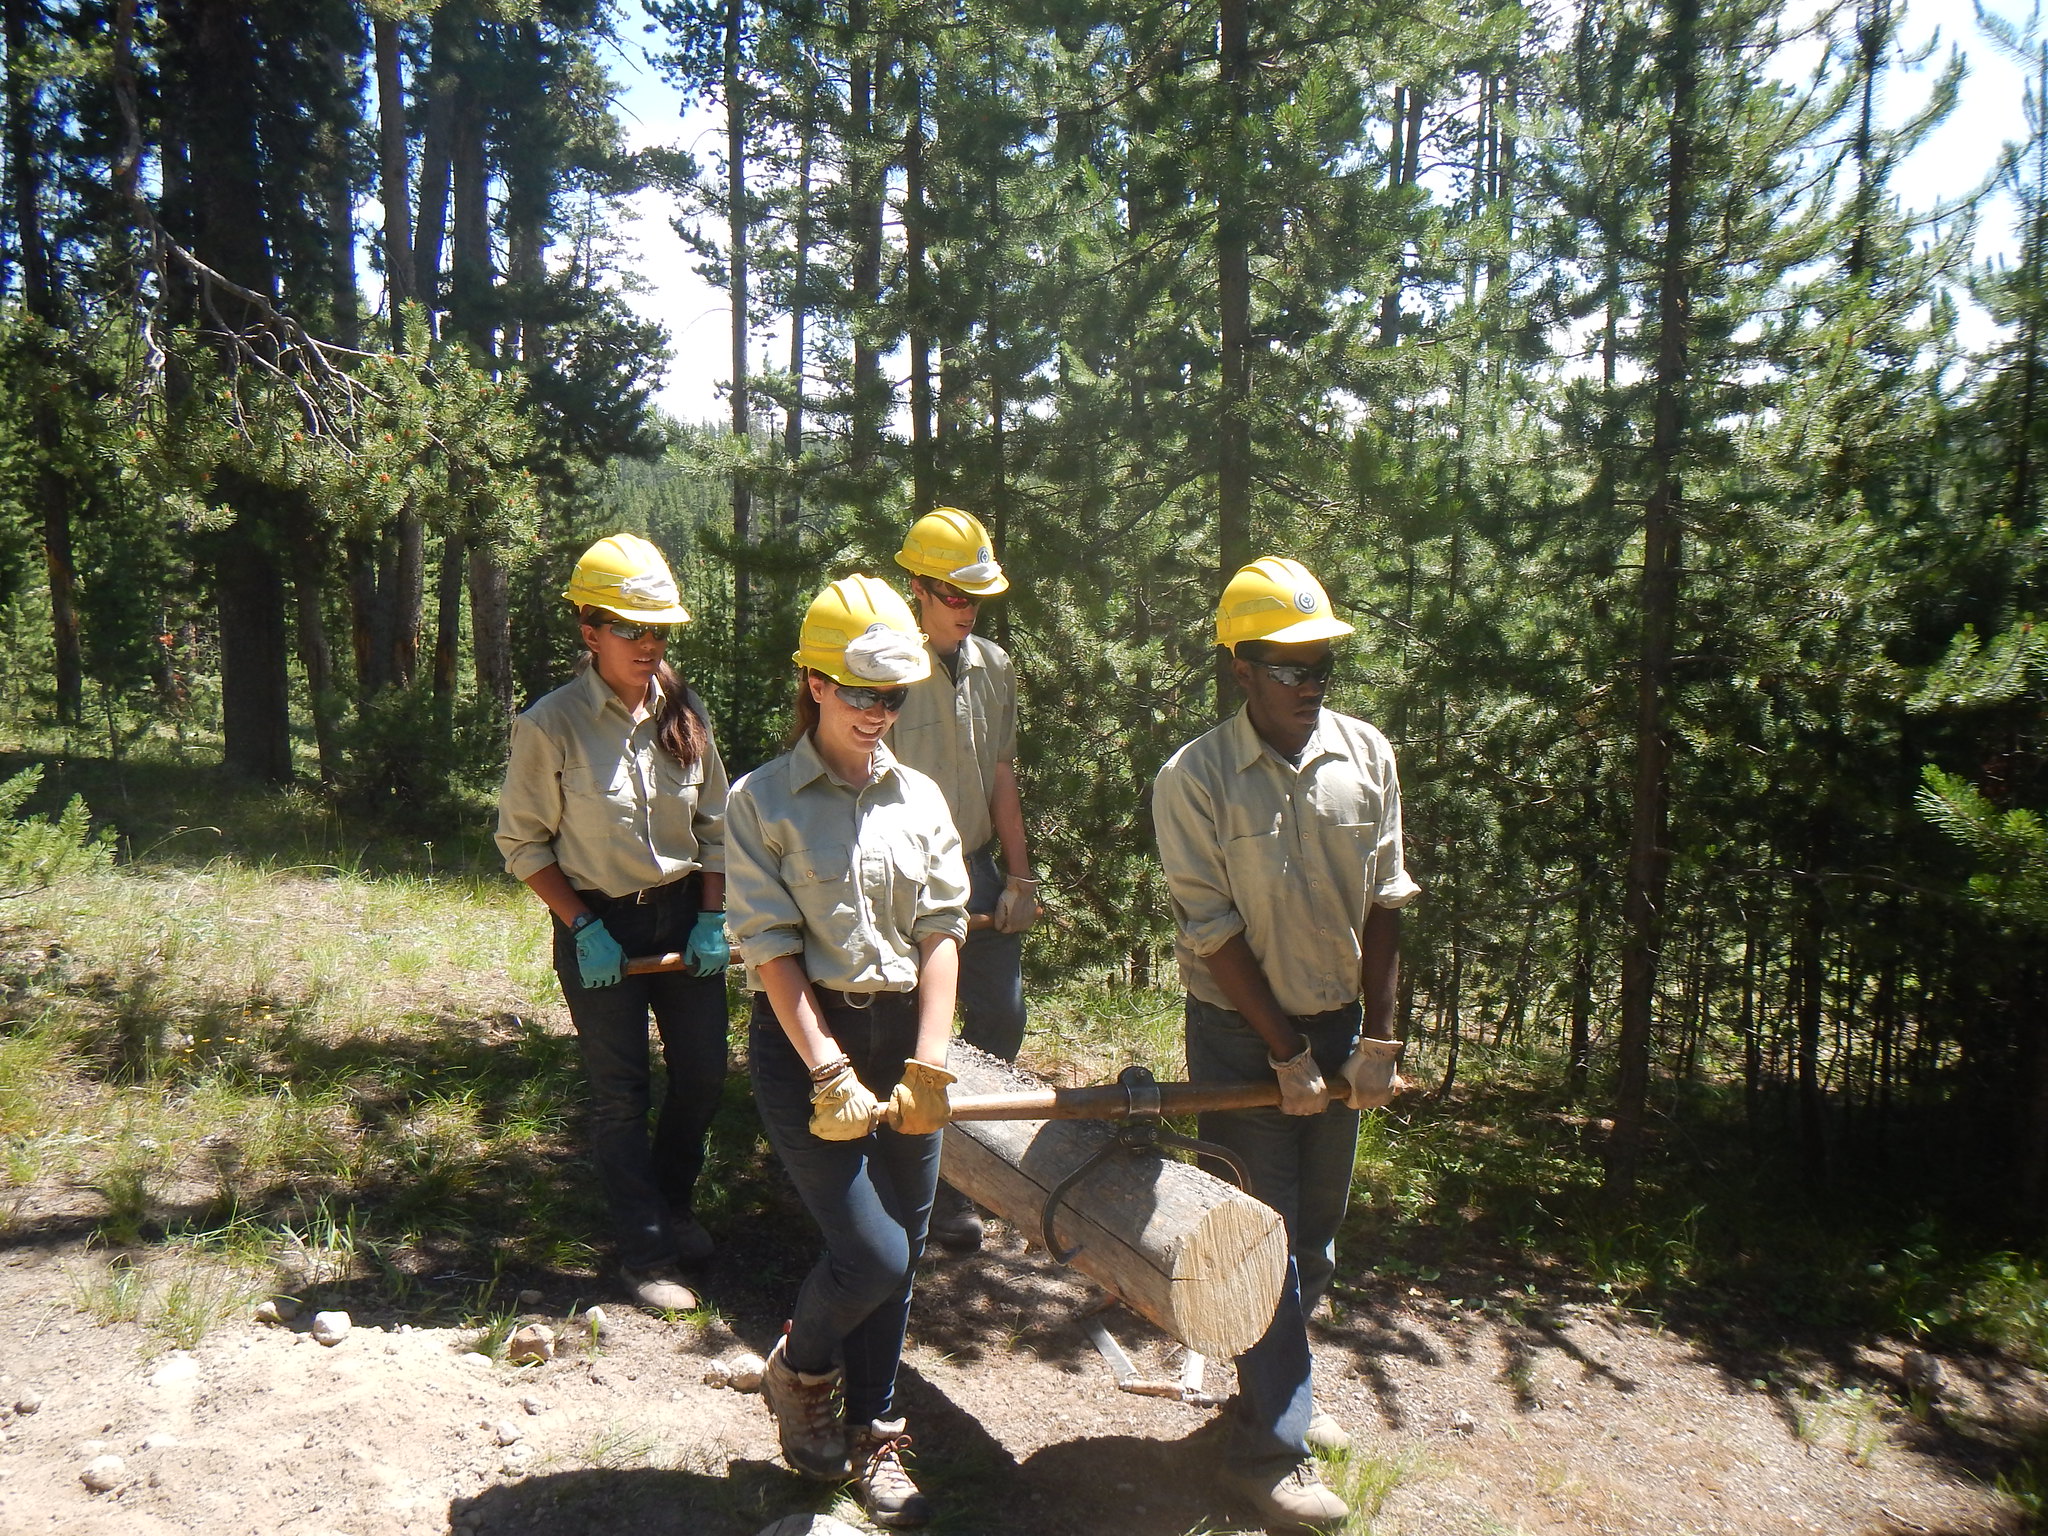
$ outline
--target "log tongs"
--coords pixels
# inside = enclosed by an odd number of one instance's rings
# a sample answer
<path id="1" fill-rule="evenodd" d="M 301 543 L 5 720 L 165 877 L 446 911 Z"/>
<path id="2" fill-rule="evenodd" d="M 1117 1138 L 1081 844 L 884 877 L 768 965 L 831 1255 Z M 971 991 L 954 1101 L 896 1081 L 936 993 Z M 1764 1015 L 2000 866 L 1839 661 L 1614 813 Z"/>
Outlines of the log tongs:
<path id="1" fill-rule="evenodd" d="M 1059 1263 L 1068 1263 L 1083 1250 L 1084 1244 L 1062 1249 L 1054 1233 L 1055 1216 L 1062 1199 L 1080 1181 L 1116 1152 L 1164 1157 L 1168 1148 L 1179 1148 L 1218 1159 L 1229 1167 L 1239 1188 L 1248 1190 L 1249 1176 L 1246 1167 L 1234 1152 L 1219 1144 L 1182 1135 L 1163 1124 L 1159 1084 L 1147 1068 L 1133 1064 L 1120 1071 L 1116 1084 L 1125 1091 L 1126 1103 L 1113 1117 L 1117 1122 L 1115 1134 L 1049 1191 L 1042 1211 L 1041 1234 L 1048 1253 Z"/>

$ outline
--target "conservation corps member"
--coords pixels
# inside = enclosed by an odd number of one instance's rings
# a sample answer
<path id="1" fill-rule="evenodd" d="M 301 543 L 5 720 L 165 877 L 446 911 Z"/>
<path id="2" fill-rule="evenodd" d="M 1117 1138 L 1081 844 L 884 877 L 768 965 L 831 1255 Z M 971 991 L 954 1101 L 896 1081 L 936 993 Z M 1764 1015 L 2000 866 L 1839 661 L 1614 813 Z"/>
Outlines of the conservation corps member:
<path id="1" fill-rule="evenodd" d="M 962 1040 L 1005 1060 L 1015 1060 L 1025 1035 L 1026 1015 L 1021 972 L 1022 935 L 1036 920 L 1038 883 L 1032 871 L 1015 771 L 1018 714 L 1015 670 L 1005 650 L 974 631 L 981 604 L 1009 590 L 987 531 L 974 515 L 942 506 L 913 523 L 895 560 L 907 570 L 932 665 L 928 676 L 915 683 L 888 739 L 899 761 L 930 776 L 943 792 L 961 837 L 969 880 L 968 913 L 990 915 L 991 925 L 966 939 L 960 958 L 959 998 Z M 964 1253 L 980 1246 L 983 1222 L 968 1199 L 942 1183 L 934 1207 L 930 1234 L 946 1247 Z M 1001 848 L 1000 872 L 993 853 Z"/>
<path id="2" fill-rule="evenodd" d="M 1242 568 L 1226 586 L 1216 614 L 1216 634 L 1247 701 L 1241 712 L 1175 752 L 1156 777 L 1152 815 L 1176 921 L 1176 953 L 1185 989 L 1188 1072 L 1194 1081 L 1280 1081 L 1281 1107 L 1201 1116 L 1201 1135 L 1235 1150 L 1249 1171 L 1249 1192 L 1284 1217 L 1291 1253 L 1285 1289 L 1264 1337 L 1236 1360 L 1240 1394 L 1221 1476 L 1275 1529 L 1343 1521 L 1349 1510 L 1321 1481 L 1309 1451 L 1349 1444 L 1343 1428 L 1313 1406 L 1306 1321 L 1328 1286 L 1351 1180 L 1360 1110 L 1387 1104 L 1398 1085 L 1394 1036 L 1399 911 L 1420 889 L 1404 870 L 1396 762 L 1384 735 L 1367 723 L 1321 708 L 1335 660 L 1330 641 L 1350 633 L 1312 574 L 1292 559 L 1267 557 Z M 1339 1081 L 1340 1097 L 1325 1110 L 1325 1083 Z"/>
<path id="3" fill-rule="evenodd" d="M 584 651 L 576 678 L 535 702 L 514 724 L 495 838 L 508 870 L 538 894 L 554 917 L 554 964 L 577 1034 L 589 1084 L 591 1135 L 598 1177 L 610 1210 L 622 1281 L 640 1306 L 677 1312 L 697 1305 L 677 1266 L 709 1258 L 713 1243 L 693 1213 L 693 1194 L 727 1069 L 724 912 L 724 812 L 728 783 L 702 703 L 663 658 L 668 635 L 689 619 L 662 553 L 644 539 L 621 533 L 592 544 L 578 562 L 563 595 L 576 608 Z M 649 1009 L 660 1037 L 668 1088 L 650 1145 Z M 627 955 L 683 951 L 690 967 L 683 973 L 624 975 Z"/>
<path id="4" fill-rule="evenodd" d="M 734 934 L 755 993 L 750 1026 L 751 1069 L 762 1125 L 826 1242 L 768 1359 L 764 1387 L 786 1461 L 801 1474 L 828 1480 L 857 1475 L 864 1506 L 879 1525 L 923 1525 L 931 1511 L 904 1468 L 905 1426 L 892 1401 L 915 1273 L 932 1207 L 951 1074 L 946 1068 L 968 884 L 953 820 L 935 783 L 898 762 L 883 739 L 909 688 L 931 666 L 912 614 L 884 582 L 858 574 L 832 583 L 812 601 L 802 624 L 792 749 L 737 781 L 728 802 L 728 865 Z"/>

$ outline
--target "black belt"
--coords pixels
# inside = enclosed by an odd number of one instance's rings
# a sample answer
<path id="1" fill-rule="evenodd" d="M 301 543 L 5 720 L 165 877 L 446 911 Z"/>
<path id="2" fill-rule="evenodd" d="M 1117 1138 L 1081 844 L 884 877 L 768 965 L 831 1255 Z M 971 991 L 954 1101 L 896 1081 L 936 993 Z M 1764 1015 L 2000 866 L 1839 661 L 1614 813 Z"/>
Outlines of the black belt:
<path id="1" fill-rule="evenodd" d="M 887 1005 L 894 1006 L 897 1001 L 907 1002 L 915 996 L 914 991 L 887 991 L 849 992 L 813 983 L 813 990 L 822 1006 L 859 1010 L 870 1008 L 879 1000 L 886 1000 Z"/>
<path id="2" fill-rule="evenodd" d="M 613 896 L 597 891 L 576 890 L 576 894 L 592 910 L 599 913 L 626 906 L 655 904 L 680 899 L 688 893 L 694 881 L 701 883 L 701 871 L 694 871 L 683 877 L 619 896 Z"/>

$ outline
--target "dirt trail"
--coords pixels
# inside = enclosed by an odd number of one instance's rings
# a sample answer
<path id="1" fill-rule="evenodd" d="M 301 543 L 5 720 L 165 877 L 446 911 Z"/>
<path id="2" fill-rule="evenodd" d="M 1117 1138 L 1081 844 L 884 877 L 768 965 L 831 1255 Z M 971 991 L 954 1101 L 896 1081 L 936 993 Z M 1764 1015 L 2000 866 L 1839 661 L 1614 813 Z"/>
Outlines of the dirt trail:
<path id="1" fill-rule="evenodd" d="M 0 1263 L 0 1536 L 417 1536 L 447 1532 L 596 1532 L 749 1536 L 787 1512 L 833 1508 L 834 1493 L 782 1471 L 759 1399 L 702 1382 L 710 1359 L 767 1344 L 771 1319 L 745 1315 L 760 1270 L 743 1237 L 704 1279 L 708 1297 L 741 1296 L 736 1333 L 647 1319 L 603 1296 L 612 1324 L 603 1345 L 525 1370 L 463 1360 L 470 1334 L 370 1314 L 333 1349 L 289 1329 L 236 1320 L 177 1356 L 132 1325 L 101 1326 L 74 1306 L 72 1274 L 97 1261 L 69 1241 L 14 1249 Z M 1855 1349 L 1816 1365 L 1835 1385 L 1813 1397 L 1750 1381 L 1685 1338 L 1613 1315 L 1551 1312 L 1520 1323 L 1460 1312 L 1414 1293 L 1354 1307 L 1317 1329 L 1318 1397 L 1357 1437 L 1352 1482 L 1391 1488 L 1371 1529 L 1386 1536 L 1504 1533 L 1969 1533 L 2017 1530 L 2007 1502 L 1991 1491 L 1981 1425 L 2015 1425 L 2048 1412 L 2039 1378 L 1992 1364 L 1948 1360 L 1947 1429 L 1904 1412 L 1893 1352 Z M 991 1253 L 929 1264 L 920 1286 L 904 1396 L 927 1485 L 943 1502 L 940 1532 L 1123 1533 L 1146 1536 L 1240 1529 L 1206 1480 L 1219 1444 L 1216 1412 L 1118 1392 L 1078 1322 L 1092 1292 L 997 1225 Z M 1110 1312 L 1111 1328 L 1151 1374 L 1177 1371 L 1174 1346 L 1125 1313 Z M 89 1493 L 79 1473 L 97 1454 L 125 1459 L 117 1489 Z M 531 1313 L 559 1324 L 578 1295 L 557 1281 Z M 1228 1389 L 1228 1367 L 1210 1365 L 1211 1389 Z"/>

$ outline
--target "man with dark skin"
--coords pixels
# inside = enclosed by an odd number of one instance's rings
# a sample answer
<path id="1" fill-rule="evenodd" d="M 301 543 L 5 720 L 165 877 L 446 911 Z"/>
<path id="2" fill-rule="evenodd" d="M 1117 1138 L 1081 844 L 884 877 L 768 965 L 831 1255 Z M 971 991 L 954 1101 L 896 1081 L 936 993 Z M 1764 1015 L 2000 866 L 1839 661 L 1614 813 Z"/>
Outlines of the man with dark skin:
<path id="1" fill-rule="evenodd" d="M 1344 1502 L 1321 1483 L 1310 1452 L 1349 1444 L 1344 1428 L 1314 1406 L 1306 1320 L 1331 1282 L 1335 1239 L 1347 1203 L 1360 1111 L 1384 1106 L 1397 1090 L 1395 1024 L 1400 908 L 1418 892 L 1402 861 L 1398 780 L 1391 748 L 1375 727 L 1322 707 L 1336 659 L 1330 641 L 1351 632 L 1312 575 L 1293 560 L 1269 557 L 1242 569 L 1227 587 L 1217 615 L 1217 636 L 1246 700 L 1244 710 L 1172 755 L 1154 785 L 1154 824 L 1176 918 L 1176 953 L 1187 994 L 1188 1075 L 1195 1081 L 1280 1081 L 1278 1108 L 1202 1116 L 1201 1135 L 1235 1151 L 1250 1173 L 1249 1192 L 1281 1213 L 1289 1234 L 1290 1272 L 1265 1337 L 1237 1359 L 1240 1394 L 1222 1479 L 1276 1530 L 1327 1527 L 1347 1517 Z"/>

